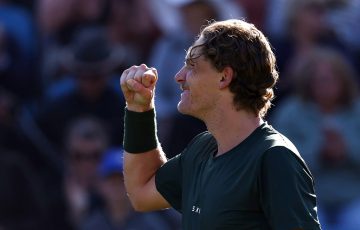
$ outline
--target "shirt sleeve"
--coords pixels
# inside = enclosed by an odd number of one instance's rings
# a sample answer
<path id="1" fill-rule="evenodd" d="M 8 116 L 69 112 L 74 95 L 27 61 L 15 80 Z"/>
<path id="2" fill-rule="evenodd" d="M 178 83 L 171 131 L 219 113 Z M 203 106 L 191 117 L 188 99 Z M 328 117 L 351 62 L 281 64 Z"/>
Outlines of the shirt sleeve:
<path id="1" fill-rule="evenodd" d="M 316 196 L 314 190 L 314 185 L 312 176 L 302 159 L 285 147 L 273 147 L 265 152 L 262 160 L 261 171 L 259 182 L 260 192 L 260 201 L 265 214 L 272 229 L 283 230 L 301 229 L 306 230 L 313 230 L 320 229 L 320 225 L 318 221 L 316 203 Z"/>
<path id="2" fill-rule="evenodd" d="M 155 178 L 156 187 L 159 192 L 169 203 L 173 208 L 180 212 L 181 212 L 182 194 L 182 165 L 181 161 L 182 155 L 180 154 L 167 161 L 162 167 L 160 167 L 157 172 Z"/>

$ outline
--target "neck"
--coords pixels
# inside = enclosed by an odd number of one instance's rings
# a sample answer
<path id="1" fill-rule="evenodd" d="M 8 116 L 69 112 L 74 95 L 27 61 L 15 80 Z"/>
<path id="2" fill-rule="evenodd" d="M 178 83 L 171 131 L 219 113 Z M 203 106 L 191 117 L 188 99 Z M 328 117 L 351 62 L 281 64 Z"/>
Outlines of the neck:
<path id="1" fill-rule="evenodd" d="M 254 114 L 243 110 L 237 111 L 233 108 L 229 110 L 217 110 L 215 114 L 208 119 L 204 120 L 207 127 L 209 131 L 215 138 L 217 142 L 218 146 L 218 151 L 216 155 L 217 156 L 221 155 L 227 152 L 236 146 L 244 140 L 257 128 L 263 123 L 262 119 Z"/>

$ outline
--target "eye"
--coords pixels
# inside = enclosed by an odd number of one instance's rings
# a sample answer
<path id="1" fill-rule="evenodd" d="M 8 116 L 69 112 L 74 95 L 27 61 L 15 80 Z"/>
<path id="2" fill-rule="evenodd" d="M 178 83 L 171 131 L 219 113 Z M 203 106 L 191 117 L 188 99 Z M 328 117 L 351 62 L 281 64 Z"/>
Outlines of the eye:
<path id="1" fill-rule="evenodd" d="M 191 68 L 195 66 L 195 62 L 190 59 L 186 59 L 184 63 L 186 67 L 191 67 Z"/>

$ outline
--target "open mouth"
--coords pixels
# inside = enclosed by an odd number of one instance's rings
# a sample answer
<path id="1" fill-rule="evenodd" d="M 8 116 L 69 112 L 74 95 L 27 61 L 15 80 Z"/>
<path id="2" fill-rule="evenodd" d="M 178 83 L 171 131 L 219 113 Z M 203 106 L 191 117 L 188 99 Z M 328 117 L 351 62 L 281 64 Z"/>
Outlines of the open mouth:
<path id="1" fill-rule="evenodd" d="M 182 91 L 190 90 L 189 89 L 189 87 L 184 84 L 180 85 L 181 92 Z"/>

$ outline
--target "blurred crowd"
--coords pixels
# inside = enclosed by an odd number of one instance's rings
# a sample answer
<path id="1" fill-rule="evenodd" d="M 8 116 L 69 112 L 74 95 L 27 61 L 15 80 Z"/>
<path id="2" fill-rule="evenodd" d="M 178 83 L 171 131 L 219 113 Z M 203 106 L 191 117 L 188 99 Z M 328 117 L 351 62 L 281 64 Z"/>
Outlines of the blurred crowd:
<path id="1" fill-rule="evenodd" d="M 209 21 L 233 18 L 241 18 L 256 25 L 269 38 L 277 58 L 280 78 L 273 107 L 266 118 L 274 127 L 289 137 L 298 147 L 314 176 L 320 220 L 324 230 L 356 230 L 360 224 L 360 104 L 359 94 L 360 78 L 360 1 L 356 0 L 33 0 L 0 0 L 0 230 L 38 229 L 102 229 L 106 230 L 153 229 L 161 230 L 180 229 L 181 216 L 171 209 L 147 213 L 135 213 L 129 203 L 123 183 L 122 158 L 123 120 L 125 102 L 119 87 L 119 78 L 123 70 L 134 64 L 145 63 L 158 69 L 159 77 L 156 92 L 156 102 L 159 139 L 169 158 L 181 152 L 192 138 L 207 127 L 197 119 L 179 114 L 176 109 L 180 90 L 173 77 L 183 64 L 186 50 L 193 42 L 201 27 Z"/>

